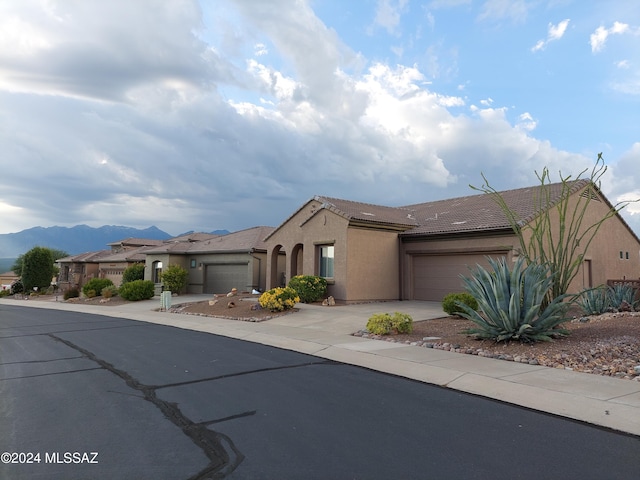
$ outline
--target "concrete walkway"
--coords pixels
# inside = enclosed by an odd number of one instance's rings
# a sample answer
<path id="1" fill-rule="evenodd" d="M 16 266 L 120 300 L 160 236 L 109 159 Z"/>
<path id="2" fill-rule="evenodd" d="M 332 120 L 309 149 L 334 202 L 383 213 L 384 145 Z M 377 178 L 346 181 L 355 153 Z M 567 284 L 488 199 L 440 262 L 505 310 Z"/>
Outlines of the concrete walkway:
<path id="1" fill-rule="evenodd" d="M 486 397 L 640 436 L 640 382 L 499 360 L 383 341 L 354 337 L 352 333 L 365 327 L 368 318 L 374 313 L 399 311 L 410 314 L 415 321 L 444 316 L 439 303 L 406 301 L 325 307 L 299 304 L 299 312 L 260 322 L 246 322 L 207 317 L 159 312 L 160 300 L 156 299 L 117 306 L 97 306 L 27 300 L 0 299 L 0 304 L 18 306 L 63 310 L 125 318 L 215 334 L 277 347 L 358 366 L 456 390 Z M 208 295 L 187 295 L 173 298 L 173 304 L 184 303 L 209 299 Z"/>

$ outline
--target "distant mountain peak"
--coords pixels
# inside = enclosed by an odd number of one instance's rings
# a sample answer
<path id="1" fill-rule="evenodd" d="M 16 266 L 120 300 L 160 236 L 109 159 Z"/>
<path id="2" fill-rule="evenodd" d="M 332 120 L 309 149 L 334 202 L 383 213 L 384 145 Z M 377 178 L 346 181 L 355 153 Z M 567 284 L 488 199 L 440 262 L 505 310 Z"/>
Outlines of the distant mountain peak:
<path id="1" fill-rule="evenodd" d="M 15 233 L 0 234 L 0 258 L 14 258 L 26 252 L 35 246 L 41 246 L 65 251 L 71 255 L 91 251 L 107 249 L 109 244 L 127 238 L 144 238 L 158 240 L 165 240 L 173 236 L 153 226 L 143 229 L 123 226 L 107 225 L 97 228 L 82 224 L 71 227 L 63 227 L 59 226 L 45 227 L 38 226 Z"/>

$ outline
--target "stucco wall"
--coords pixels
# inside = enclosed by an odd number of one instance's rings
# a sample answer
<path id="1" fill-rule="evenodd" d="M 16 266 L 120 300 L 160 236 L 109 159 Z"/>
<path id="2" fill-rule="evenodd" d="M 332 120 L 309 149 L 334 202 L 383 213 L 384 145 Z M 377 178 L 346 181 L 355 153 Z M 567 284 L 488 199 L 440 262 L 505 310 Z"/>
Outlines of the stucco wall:
<path id="1" fill-rule="evenodd" d="M 359 228 L 349 228 L 346 253 L 348 260 L 346 267 L 347 275 L 347 289 L 349 301 L 368 300 L 396 300 L 400 298 L 399 277 L 400 279 L 399 245 L 398 232 L 393 232 Z"/>
<path id="2" fill-rule="evenodd" d="M 267 288 L 272 288 L 280 285 L 282 272 L 285 272 L 285 284 L 296 274 L 315 275 L 319 274 L 318 246 L 323 245 L 334 245 L 335 250 L 334 265 L 334 277 L 328 288 L 328 295 L 332 295 L 338 299 L 344 299 L 346 295 L 347 266 L 347 234 L 348 220 L 341 216 L 326 209 L 320 209 L 320 202 L 313 200 L 306 204 L 298 211 L 266 241 L 268 254 L 267 263 Z M 271 254 L 279 245 L 281 252 L 285 252 L 286 258 L 280 255 L 276 259 L 278 266 L 274 265 L 274 258 Z M 298 255 L 293 254 L 297 249 Z"/>

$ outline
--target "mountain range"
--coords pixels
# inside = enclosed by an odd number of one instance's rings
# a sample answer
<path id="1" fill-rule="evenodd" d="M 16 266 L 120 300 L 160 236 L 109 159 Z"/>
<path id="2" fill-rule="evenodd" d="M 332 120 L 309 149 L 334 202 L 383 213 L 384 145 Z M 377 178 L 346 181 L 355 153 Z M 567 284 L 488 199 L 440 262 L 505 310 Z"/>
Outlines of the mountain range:
<path id="1" fill-rule="evenodd" d="M 110 248 L 106 244 L 131 237 L 161 240 L 172 238 L 169 234 L 154 226 L 144 229 L 139 229 L 130 227 L 106 225 L 98 228 L 90 227 L 86 225 L 79 225 L 72 227 L 35 227 L 15 233 L 0 234 L 0 258 L 8 258 L 15 257 L 26 252 L 35 246 L 41 246 L 65 251 L 71 255 L 91 251 L 101 250 Z"/>

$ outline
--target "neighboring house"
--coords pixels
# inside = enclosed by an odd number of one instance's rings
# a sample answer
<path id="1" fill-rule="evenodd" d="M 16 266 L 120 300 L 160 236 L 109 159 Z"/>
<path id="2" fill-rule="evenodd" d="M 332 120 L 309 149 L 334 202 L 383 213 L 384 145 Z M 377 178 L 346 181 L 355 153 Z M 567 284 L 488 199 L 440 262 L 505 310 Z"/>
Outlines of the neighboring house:
<path id="1" fill-rule="evenodd" d="M 273 227 L 259 226 L 224 235 L 202 234 L 193 234 L 168 240 L 161 245 L 145 250 L 145 279 L 153 280 L 159 290 L 161 286 L 161 272 L 170 265 L 180 265 L 189 272 L 186 291 L 193 294 L 210 293 L 226 293 L 235 287 L 239 291 L 264 290 L 266 283 L 266 249 L 263 239 L 274 230 Z"/>
<path id="2" fill-rule="evenodd" d="M 0 290 L 10 290 L 13 283 L 20 278 L 12 271 L 11 271 L 0 274 Z"/>
<path id="3" fill-rule="evenodd" d="M 503 212 L 488 193 L 400 207 L 388 207 L 319 196 L 314 197 L 303 205 L 265 239 L 267 254 L 267 289 L 286 284 L 291 277 L 300 274 L 319 275 L 328 279 L 328 294 L 345 301 L 394 300 L 402 299 L 440 301 L 447 293 L 463 291 L 460 275 L 469 275 L 469 268 L 477 265 L 488 266 L 487 257 L 505 257 L 512 261 L 518 256 L 519 242 Z M 640 275 L 640 241 L 622 218 L 617 215 L 605 223 L 589 247 L 578 275 L 570 287 L 572 292 L 603 284 L 612 279 L 637 279 Z M 574 205 L 581 195 L 590 195 L 592 199 L 582 225 L 589 226 L 605 216 L 613 207 L 600 191 L 587 180 L 578 180 L 571 184 L 571 198 Z M 535 218 L 541 187 L 537 186 L 501 192 L 502 197 L 527 225 Z M 559 183 L 550 187 L 551 205 L 557 203 L 563 185 Z M 550 213 L 557 225 L 557 211 L 551 208 Z"/>
<path id="4" fill-rule="evenodd" d="M 130 238 L 108 244 L 111 249 L 85 253 L 67 257 L 57 260 L 60 270 L 58 281 L 58 286 L 63 292 L 73 287 L 81 289 L 84 284 L 92 278 L 110 278 L 116 286 L 121 285 L 123 273 L 126 268 L 137 263 L 144 263 L 145 257 L 143 253 L 145 249 L 162 244 L 162 240 Z"/>

